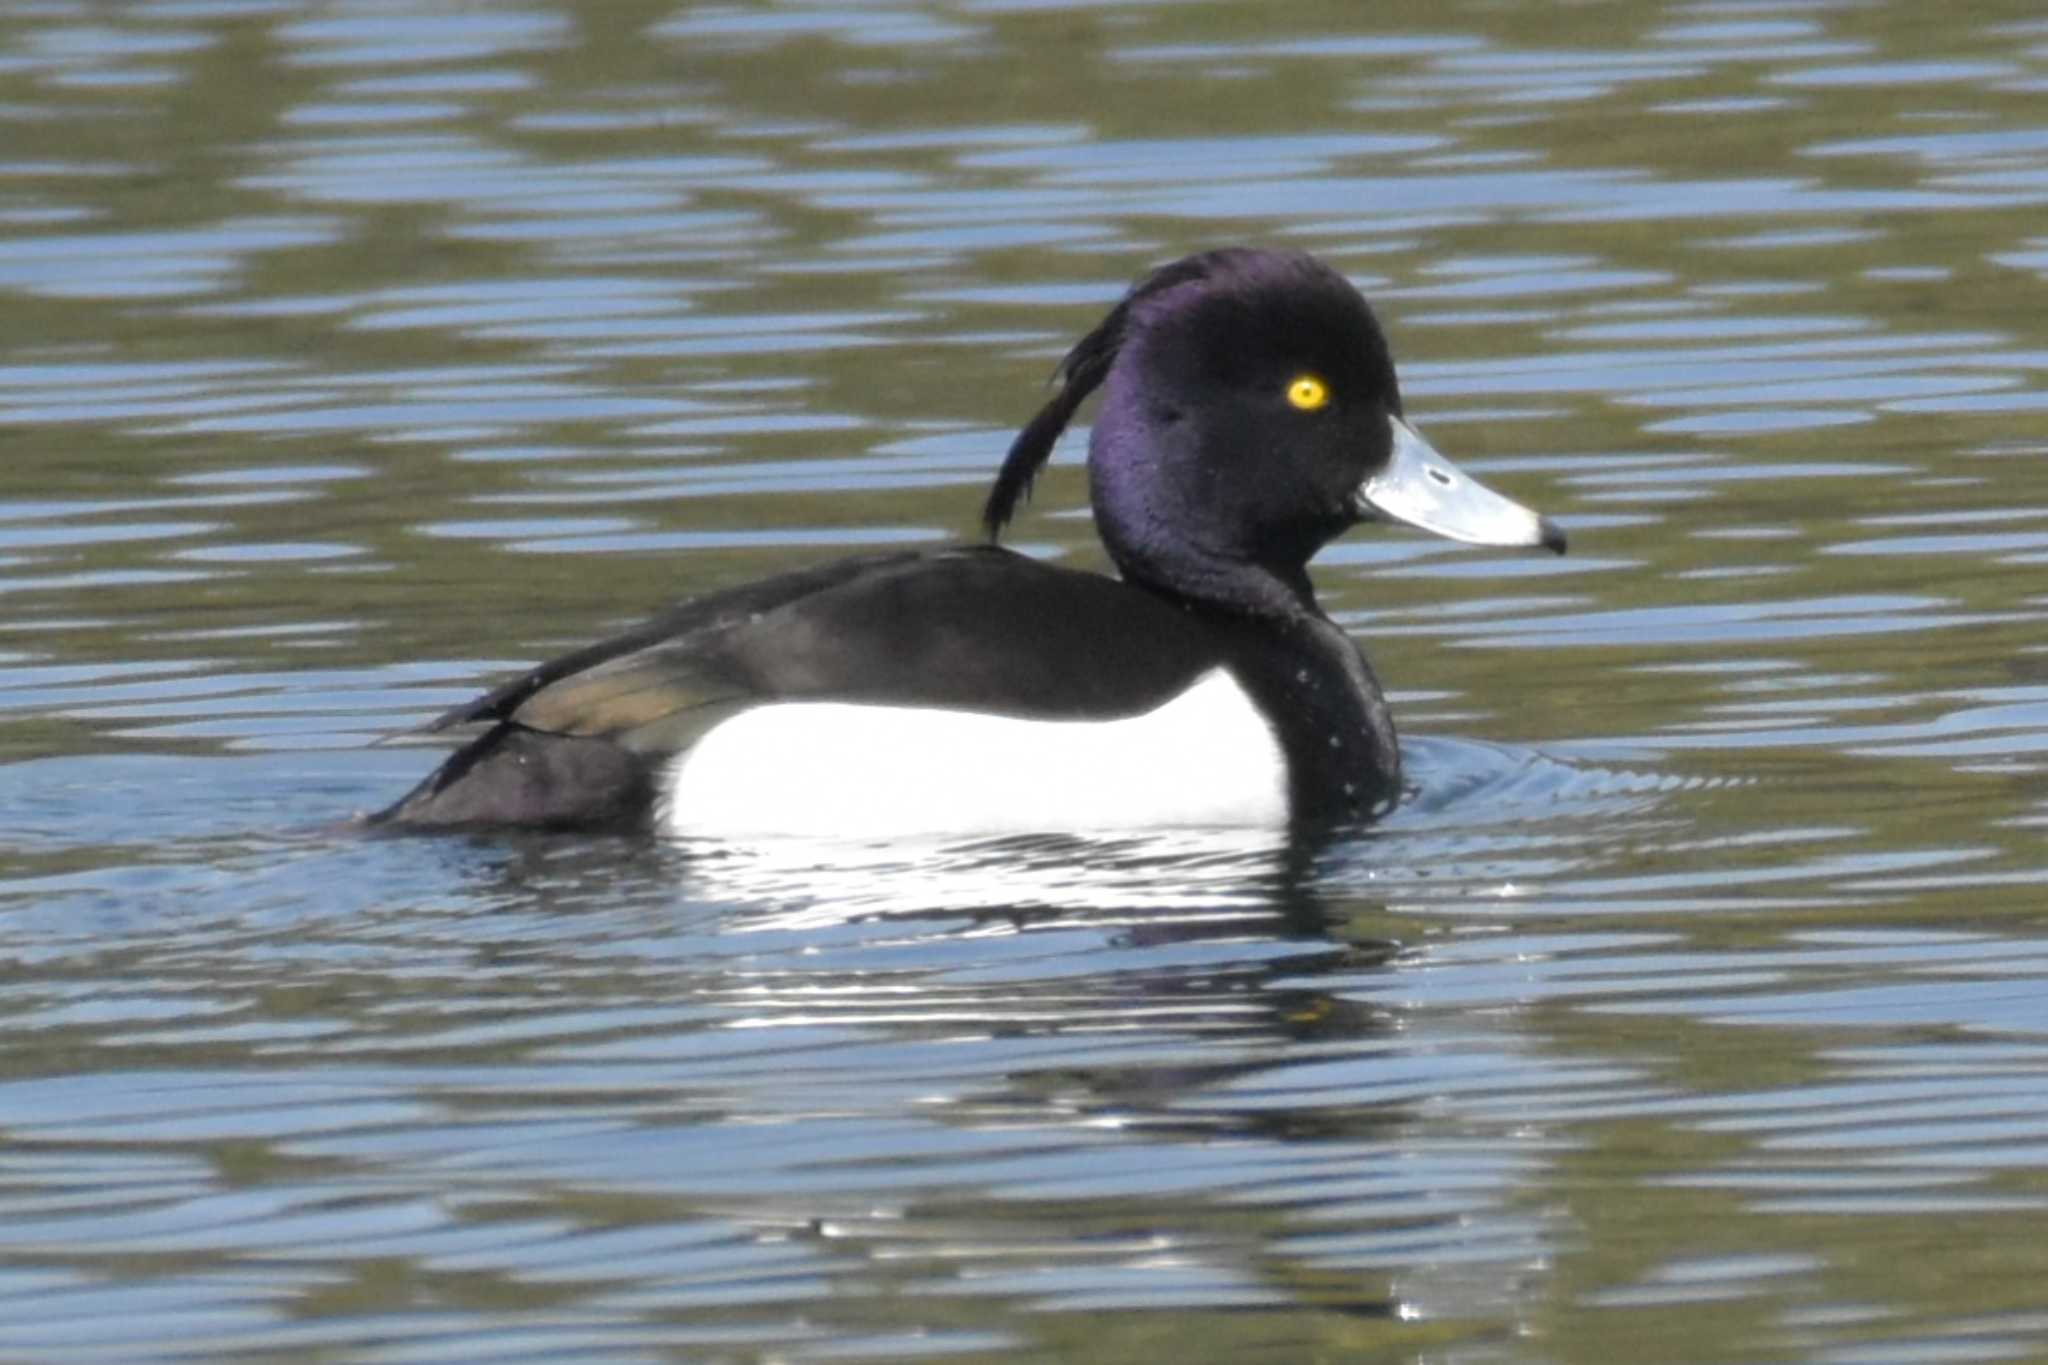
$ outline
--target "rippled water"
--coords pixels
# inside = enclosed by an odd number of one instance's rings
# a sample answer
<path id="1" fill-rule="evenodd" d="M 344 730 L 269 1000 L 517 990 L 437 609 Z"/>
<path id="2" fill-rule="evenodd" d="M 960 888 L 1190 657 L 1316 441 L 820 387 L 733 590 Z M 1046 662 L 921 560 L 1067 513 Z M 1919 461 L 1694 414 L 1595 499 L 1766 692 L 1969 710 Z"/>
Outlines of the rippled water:
<path id="1" fill-rule="evenodd" d="M 2048 823 L 2048 344 L 2048 24 L 2026 3 L 1165 4 L 335 5 L 186 0 L 123 8 L 49 0 L 0 10 L 0 1352 L 9 1359 L 1983 1360 L 2048 1358 L 2048 956 L 2040 833 Z M 1317 581 L 1393 687 L 1416 794 L 1381 827 L 1313 850 L 1217 837 L 757 849 L 507 837 L 362 841 L 336 826 L 416 780 L 440 750 L 379 743 L 519 667 L 682 596 L 859 547 L 955 538 L 1058 353 L 1149 262 L 1231 240 L 1313 248 L 1369 289 L 1394 333 L 1410 412 L 1446 453 L 1569 526 L 1575 554 L 1543 561 L 1364 531 L 1324 555 Z M 1072 438 L 1018 533 L 1032 550 L 1097 565 Z"/>

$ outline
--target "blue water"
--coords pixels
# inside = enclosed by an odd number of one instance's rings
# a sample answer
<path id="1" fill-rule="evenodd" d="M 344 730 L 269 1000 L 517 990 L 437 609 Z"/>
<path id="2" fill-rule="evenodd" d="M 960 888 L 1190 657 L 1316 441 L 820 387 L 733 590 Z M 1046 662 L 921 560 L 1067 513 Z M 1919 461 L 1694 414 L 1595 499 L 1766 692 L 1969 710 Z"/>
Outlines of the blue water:
<path id="1" fill-rule="evenodd" d="M 0 17 L 0 964 L 0 1357 L 43 1360 L 2011 1360 L 2048 1356 L 2048 955 L 2042 930 L 2048 430 L 2039 321 L 2048 263 L 2048 25 L 2024 5 L 1232 6 L 967 0 L 890 6 L 32 5 Z M 366 838 L 348 818 L 393 799 L 446 750 L 404 732 L 516 670 L 694 593 L 851 551 L 971 535 L 980 493 L 1061 352 L 1147 264 L 1232 240 L 1314 249 L 1369 291 L 1394 337 L 1409 415 L 1454 460 L 1569 527 L 1569 558 L 1521 558 L 1368 528 L 1322 556 L 1318 588 L 1391 686 L 1413 791 L 1385 822 L 1308 848 L 1259 836 L 725 845 L 550 837 Z M 1099 568 L 1072 436 L 1013 534 L 1025 550 Z"/>

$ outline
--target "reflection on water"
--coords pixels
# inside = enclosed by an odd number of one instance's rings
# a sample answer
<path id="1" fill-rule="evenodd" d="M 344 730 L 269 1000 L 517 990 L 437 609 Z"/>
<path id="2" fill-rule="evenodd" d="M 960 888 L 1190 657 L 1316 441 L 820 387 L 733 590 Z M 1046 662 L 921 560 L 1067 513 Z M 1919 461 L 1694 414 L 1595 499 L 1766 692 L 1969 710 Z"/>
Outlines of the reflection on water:
<path id="1" fill-rule="evenodd" d="M 786 907 L 763 918 L 742 912 L 728 921 L 730 928 L 806 926 L 880 914 L 958 909 L 979 912 L 1054 906 L 1116 908 L 1132 912 L 1198 909 L 1223 911 L 1234 903 L 1262 906 L 1286 882 L 1288 849 L 1280 833 L 1247 829 L 1183 829 L 1109 839 L 1027 836 L 955 844 L 940 840 L 843 841 L 769 838 L 719 843 L 688 841 L 683 885 L 692 896 L 742 905 L 767 904 Z"/>
<path id="2" fill-rule="evenodd" d="M 1681 1339 L 1691 1360 L 2012 1359 L 2044 1354 L 2041 873 L 2044 485 L 2048 24 L 2021 3 L 1509 7 L 959 4 L 527 7 L 24 6 L 0 15 L 0 602 L 0 955 L 0 1355 L 714 1358 L 1642 1359 Z M 1063 347 L 1147 262 L 1240 238 L 1317 250 L 1369 289 L 1395 337 L 1409 412 L 1454 459 L 1569 524 L 1575 555 L 1539 564 L 1368 530 L 1323 556 L 1318 585 L 1392 686 L 1414 793 L 1388 821 L 1311 847 L 1182 835 L 967 846 L 678 846 L 548 839 L 365 839 L 339 827 L 424 773 L 434 753 L 372 742 L 673 598 L 868 545 L 937 543 L 970 530 L 979 490 Z M 1070 437 L 1019 531 L 1030 552 L 1098 566 Z"/>

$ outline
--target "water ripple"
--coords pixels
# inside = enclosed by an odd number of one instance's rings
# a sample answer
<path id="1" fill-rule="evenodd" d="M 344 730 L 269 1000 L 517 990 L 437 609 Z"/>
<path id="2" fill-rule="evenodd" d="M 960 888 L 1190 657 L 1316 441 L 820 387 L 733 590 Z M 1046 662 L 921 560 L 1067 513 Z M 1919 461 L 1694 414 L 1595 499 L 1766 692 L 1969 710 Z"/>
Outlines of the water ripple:
<path id="1" fill-rule="evenodd" d="M 0 16 L 0 281 L 15 320 L 0 348 L 0 727 L 1 1353 L 23 1358 L 1038 1357 L 1636 1359 L 1651 1338 L 1703 1360 L 2029 1358 L 2042 1354 L 2039 832 L 2048 821 L 2040 409 L 2047 27 L 2024 16 L 1875 7 L 1432 12 L 1390 32 L 1350 17 L 1074 0 L 752 7 L 348 9 L 176 0 L 140 12 L 28 5 Z M 1380 825 L 1306 841 L 1211 833 L 942 845 L 711 846 L 544 837 L 369 839 L 346 823 L 425 773 L 441 741 L 376 744 L 510 674 L 678 598 L 874 543 L 920 543 L 970 528 L 980 485 L 1065 348 L 1146 264 L 1235 237 L 1314 249 L 1373 293 L 1400 356 L 1407 410 L 1451 455 L 1570 526 L 1574 555 L 1538 562 L 1362 529 L 1315 566 L 1323 601 L 1367 646 L 1402 724 L 1409 799 Z M 1017 530 L 1026 552 L 1098 568 L 1075 431 Z"/>

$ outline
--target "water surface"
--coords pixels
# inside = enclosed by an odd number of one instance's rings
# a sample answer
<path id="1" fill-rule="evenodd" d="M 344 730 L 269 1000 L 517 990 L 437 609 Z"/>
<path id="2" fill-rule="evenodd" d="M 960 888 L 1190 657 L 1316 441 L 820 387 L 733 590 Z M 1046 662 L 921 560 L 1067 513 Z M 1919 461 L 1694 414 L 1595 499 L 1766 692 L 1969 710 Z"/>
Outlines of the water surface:
<path id="1" fill-rule="evenodd" d="M 2048 1355 L 2048 946 L 2037 889 L 2048 806 L 2048 384 L 2048 26 L 2025 4 L 1067 4 L 87 5 L 55 0 L 0 16 L 0 1000 L 0 1355 L 25 1359 L 1133 1360 L 1984 1360 Z M 1395 340 L 1409 413 L 1448 455 L 1569 526 L 1575 553 L 1557 562 L 1362 530 L 1318 562 L 1320 592 L 1391 684 L 1415 795 L 1383 825 L 1313 850 L 1207 837 L 772 850 L 519 837 L 364 841 L 335 828 L 424 773 L 439 748 L 377 743 L 524 666 L 683 596 L 869 546 L 938 544 L 970 532 L 981 489 L 1065 345 L 1148 263 L 1235 240 L 1314 249 L 1372 293 Z M 1015 535 L 1031 551 L 1098 568 L 1072 436 Z"/>

